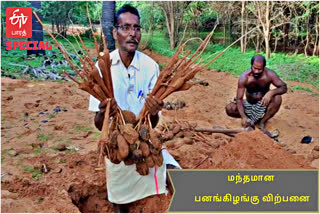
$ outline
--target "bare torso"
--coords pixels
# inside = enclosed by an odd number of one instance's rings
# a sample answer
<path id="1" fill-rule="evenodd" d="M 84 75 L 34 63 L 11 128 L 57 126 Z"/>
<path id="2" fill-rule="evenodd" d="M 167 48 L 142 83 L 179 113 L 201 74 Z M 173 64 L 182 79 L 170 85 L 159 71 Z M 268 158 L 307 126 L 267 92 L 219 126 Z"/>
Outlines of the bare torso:
<path id="1" fill-rule="evenodd" d="M 275 72 L 270 70 L 265 67 L 265 60 L 263 60 L 262 56 L 256 56 L 256 58 L 252 58 L 251 69 L 246 71 L 241 74 L 238 80 L 238 84 L 236 100 L 236 106 L 232 102 L 226 107 L 227 115 L 234 117 L 241 117 L 242 121 L 241 122 L 242 126 L 245 127 L 252 126 L 252 124 L 249 120 L 245 112 L 243 100 L 245 94 L 246 99 L 249 103 L 254 104 L 260 101 L 263 106 L 267 107 L 267 111 L 266 114 L 260 122 L 260 128 L 263 129 L 264 127 L 264 123 L 274 115 L 278 111 L 281 104 L 281 97 L 279 96 L 287 92 L 287 88 L 286 84 L 279 78 Z M 270 89 L 271 84 L 275 86 L 275 89 Z"/>
<path id="2" fill-rule="evenodd" d="M 272 80 L 267 73 L 272 72 L 267 69 L 265 69 L 265 72 L 263 72 L 262 76 L 258 78 L 253 77 L 253 75 L 251 75 L 250 71 L 246 71 L 245 74 L 246 81 L 245 85 L 246 91 L 246 98 L 248 102 L 253 104 L 256 103 L 261 100 L 266 93 L 270 90 L 270 85 L 272 82 Z"/>

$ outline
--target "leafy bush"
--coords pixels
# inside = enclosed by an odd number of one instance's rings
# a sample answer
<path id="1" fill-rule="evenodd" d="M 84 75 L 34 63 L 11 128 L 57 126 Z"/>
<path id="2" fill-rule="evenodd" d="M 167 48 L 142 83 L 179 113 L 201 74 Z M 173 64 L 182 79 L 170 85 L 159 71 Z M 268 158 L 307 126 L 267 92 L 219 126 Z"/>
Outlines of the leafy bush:
<path id="1" fill-rule="evenodd" d="M 52 44 L 52 50 L 46 51 L 46 56 L 39 55 L 38 57 L 34 56 L 27 56 L 27 50 L 23 51 L 18 49 L 14 50 L 8 50 L 10 51 L 5 50 L 5 46 L 1 46 L 1 72 L 2 76 L 8 76 L 12 78 L 25 78 L 29 79 L 31 78 L 27 73 L 23 74 L 21 73 L 26 69 L 26 65 L 32 68 L 42 67 L 45 57 L 49 57 L 51 60 L 56 62 L 65 60 L 63 56 L 55 45 L 54 41 L 49 36 L 45 36 L 43 41 L 48 41 L 51 46 Z M 57 36 L 57 39 L 68 52 L 71 54 L 77 55 L 75 52 L 82 49 L 78 44 L 75 37 L 69 36 L 65 39 L 60 36 Z M 61 65 L 53 69 L 49 66 L 45 67 L 52 72 L 58 74 L 62 74 L 62 70 L 70 71 L 70 73 L 73 73 L 69 65 Z M 94 43 L 92 39 L 83 38 L 85 44 L 88 49 L 94 48 Z M 73 63 L 80 65 L 80 60 L 73 60 Z M 53 52 L 56 52 L 56 58 L 51 57 Z M 25 39 L 14 39 L 16 41 L 23 40 Z"/>
<path id="2" fill-rule="evenodd" d="M 303 54 L 293 55 L 288 55 L 285 53 L 273 53 L 270 59 L 267 60 L 267 67 L 270 69 L 275 71 L 279 76 L 285 80 L 304 82 L 309 83 L 318 88 L 319 86 L 319 57 L 310 57 L 306 58 Z M 235 76 L 239 76 L 244 71 L 250 68 L 251 57 L 258 54 L 253 50 L 249 50 L 245 53 L 241 53 L 240 48 L 234 45 L 208 67 L 217 71 L 221 71 L 229 73 Z M 169 42 L 161 32 L 153 32 L 152 44 L 150 46 L 151 49 L 163 55 L 170 57 L 174 54 L 175 50 L 171 50 Z M 226 46 L 219 44 L 215 44 L 211 42 L 203 53 L 200 59 L 204 60 L 203 64 L 214 58 L 216 56 L 226 48 Z M 187 43 L 186 48 L 190 50 L 195 51 L 200 44 L 200 40 L 194 40 Z"/>

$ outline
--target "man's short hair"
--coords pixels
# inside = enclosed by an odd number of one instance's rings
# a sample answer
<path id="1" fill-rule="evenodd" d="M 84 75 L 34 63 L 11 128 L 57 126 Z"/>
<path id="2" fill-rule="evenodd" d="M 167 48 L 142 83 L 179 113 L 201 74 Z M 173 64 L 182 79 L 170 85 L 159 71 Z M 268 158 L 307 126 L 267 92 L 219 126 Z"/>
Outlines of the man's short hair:
<path id="1" fill-rule="evenodd" d="M 251 67 L 255 61 L 256 60 L 260 61 L 261 59 L 263 63 L 263 67 L 267 66 L 266 65 L 266 60 L 264 56 L 260 55 L 255 55 L 257 56 L 253 56 L 251 59 Z"/>
<path id="2" fill-rule="evenodd" d="M 117 25 L 119 20 L 120 15 L 123 13 L 129 12 L 130 13 L 137 16 L 139 19 L 140 21 L 140 16 L 138 10 L 134 7 L 129 4 L 126 4 L 122 6 L 117 12 L 115 16 L 115 25 Z"/>

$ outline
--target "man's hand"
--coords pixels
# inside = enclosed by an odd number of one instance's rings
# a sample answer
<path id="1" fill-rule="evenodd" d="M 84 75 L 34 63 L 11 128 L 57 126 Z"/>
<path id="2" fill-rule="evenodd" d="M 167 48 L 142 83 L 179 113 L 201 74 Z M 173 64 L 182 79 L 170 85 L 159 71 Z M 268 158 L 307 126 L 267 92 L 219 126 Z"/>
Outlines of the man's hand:
<path id="1" fill-rule="evenodd" d="M 115 115 L 117 110 L 117 103 L 115 99 L 113 97 L 111 100 L 110 107 L 110 111 L 109 115 L 110 117 Z M 99 104 L 99 108 L 100 112 L 99 113 L 104 115 L 106 110 L 106 108 L 107 100 L 104 101 Z"/>
<path id="2" fill-rule="evenodd" d="M 271 100 L 273 95 L 271 91 L 267 92 L 264 96 L 261 101 L 263 106 L 267 107 L 269 104 Z"/>
<path id="3" fill-rule="evenodd" d="M 242 127 L 246 128 L 251 126 L 251 125 L 248 118 L 247 117 L 243 117 L 241 120 L 241 123 Z"/>
<path id="4" fill-rule="evenodd" d="M 148 96 L 146 99 L 146 106 L 148 109 L 151 115 L 155 116 L 162 108 L 164 104 L 163 101 L 158 98 L 157 98 L 153 96 L 152 97 Z"/>

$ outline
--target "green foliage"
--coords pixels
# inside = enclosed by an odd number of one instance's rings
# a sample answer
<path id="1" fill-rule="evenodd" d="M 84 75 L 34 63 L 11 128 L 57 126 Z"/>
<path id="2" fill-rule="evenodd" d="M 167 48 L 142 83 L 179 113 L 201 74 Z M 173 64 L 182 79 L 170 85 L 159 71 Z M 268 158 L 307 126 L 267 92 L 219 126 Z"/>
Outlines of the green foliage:
<path id="1" fill-rule="evenodd" d="M 80 42 L 78 38 L 74 36 L 69 36 L 65 37 L 65 38 L 60 35 L 57 35 L 57 39 L 60 44 L 70 53 L 74 53 L 79 50 L 83 51 L 82 46 L 81 48 Z M 85 38 L 85 37 L 81 39 L 83 40 L 85 45 L 88 49 L 95 48 L 93 39 Z M 54 44 L 54 42 L 51 37 L 47 36 L 46 39 L 47 40 L 48 40 L 50 44 Z M 60 53 L 57 47 L 53 47 L 53 50 L 57 51 Z M 62 60 L 63 59 L 64 59 L 62 54 L 59 54 Z"/>
<path id="2" fill-rule="evenodd" d="M 5 18 L 6 8 L 9 7 L 30 7 L 30 2 L 26 1 L 2 1 L 1 4 L 1 10 Z"/>
<path id="3" fill-rule="evenodd" d="M 160 69 L 162 69 L 166 66 L 164 64 L 160 63 L 159 64 Z"/>
<path id="4" fill-rule="evenodd" d="M 167 40 L 162 32 L 156 31 L 157 32 L 153 32 L 152 42 L 151 43 L 150 48 L 154 50 L 163 55 L 171 57 L 174 54 L 175 50 L 171 50 L 169 42 L 169 40 Z M 142 36 L 142 40 L 143 42 L 146 37 L 145 34 L 143 34 Z"/>
<path id="5" fill-rule="evenodd" d="M 74 148 L 71 148 L 70 151 L 74 153 L 78 151 Z"/>
<path id="6" fill-rule="evenodd" d="M 92 21 L 93 22 L 97 21 L 100 22 L 100 20 L 102 13 L 102 1 L 78 1 L 76 2 L 75 3 L 75 7 L 72 12 L 73 12 L 72 16 L 74 20 L 74 23 L 82 24 L 86 25 L 89 24 L 87 16 L 87 9 L 86 9 L 88 6 L 89 16 Z"/>
<path id="7" fill-rule="evenodd" d="M 33 153 L 38 154 L 44 153 L 44 150 L 42 148 L 38 148 L 34 150 Z"/>
<path id="8" fill-rule="evenodd" d="M 96 141 L 100 135 L 100 132 L 96 132 L 92 135 L 92 139 Z"/>
<path id="9" fill-rule="evenodd" d="M 319 85 L 319 57 L 310 57 L 306 58 L 303 54 L 293 55 L 288 55 L 284 53 L 272 53 L 271 59 L 267 60 L 267 67 L 270 69 L 275 71 L 279 76 L 285 80 L 304 82 L 309 83 L 316 87 Z M 250 68 L 250 61 L 253 56 L 258 54 L 253 50 L 249 50 L 245 53 L 241 53 L 240 48 L 234 46 L 229 49 L 208 67 L 217 71 L 226 72 L 238 76 L 244 71 Z M 169 42 L 161 32 L 155 32 L 152 39 L 152 43 L 150 47 L 157 52 L 163 55 L 170 57 L 174 54 L 175 50 L 170 50 L 169 46 Z M 220 44 L 214 44 L 210 43 L 200 58 L 204 60 L 203 64 L 212 59 L 225 49 L 227 47 Z M 193 50 L 194 52 L 201 42 L 199 40 L 195 40 L 188 43 L 186 49 Z"/>
<path id="10" fill-rule="evenodd" d="M 17 49 L 13 50 L 7 51 L 3 45 L 1 48 L 1 75 L 18 78 L 24 78 L 31 79 L 30 75 L 33 72 L 29 69 L 28 73 L 21 74 L 25 67 L 22 66 L 30 66 L 28 67 L 32 68 L 41 67 L 45 59 L 45 56 L 37 56 L 39 57 L 31 56 L 27 57 L 27 51 L 22 51 Z M 78 44 L 75 37 L 71 36 L 64 38 L 58 35 L 57 39 L 68 52 L 72 54 L 76 55 L 79 50 L 84 51 Z M 44 40 L 50 42 L 48 43 L 53 45 L 53 51 L 46 51 L 47 56 L 50 57 L 52 52 L 57 52 L 57 58 L 52 58 L 50 59 L 56 62 L 65 60 L 62 54 L 54 44 L 54 42 L 51 37 L 45 36 Z M 70 66 L 60 65 L 54 70 L 50 67 L 45 68 L 56 74 L 61 75 L 63 70 L 65 70 L 71 74 L 75 75 Z M 94 44 L 93 39 L 82 38 L 87 48 L 91 49 L 94 48 Z M 80 61 L 72 59 L 72 61 L 76 66 L 80 66 Z M 15 66 L 11 64 L 17 64 Z M 19 67 L 18 65 L 23 65 Z"/>
<path id="11" fill-rule="evenodd" d="M 313 93 L 313 91 L 309 88 L 296 85 L 297 86 L 295 86 L 291 89 L 296 90 L 300 90 L 305 91 L 311 93 Z"/>
<path id="12" fill-rule="evenodd" d="M 31 61 L 26 60 L 26 51 L 16 50 L 18 49 L 14 50 L 7 51 L 4 46 L 1 46 L 1 74 L 4 76 L 12 76 L 17 78 L 21 75 L 20 71 L 22 71 L 25 69 L 24 67 L 14 66 L 11 64 L 29 65 L 27 64 Z"/>
<path id="13" fill-rule="evenodd" d="M 78 149 L 76 148 L 71 148 L 67 150 L 69 151 L 67 152 L 74 153 L 78 151 Z"/>
<path id="14" fill-rule="evenodd" d="M 1 118 L 1 125 L 3 125 L 5 123 L 6 119 L 3 115 Z"/>
<path id="15" fill-rule="evenodd" d="M 139 12 L 140 18 L 140 23 L 142 27 L 143 30 L 148 30 L 151 23 L 154 27 L 161 25 L 165 25 L 165 17 L 162 11 L 159 7 L 157 7 L 156 3 L 151 1 L 117 1 L 116 4 L 116 12 L 125 4 L 129 4 L 135 7 L 136 7 Z M 152 23 L 149 22 L 153 21 L 152 22 Z"/>
<path id="16" fill-rule="evenodd" d="M 44 59 L 44 57 L 42 56 L 38 57 L 37 57 L 31 60 L 27 60 L 26 59 L 25 64 L 34 68 L 36 67 L 40 67 L 41 66 Z"/>
<path id="17" fill-rule="evenodd" d="M 74 129 L 76 131 L 81 132 L 79 131 L 85 132 L 89 132 L 87 131 L 93 130 L 93 127 L 86 127 L 81 125 L 77 125 Z"/>
<path id="18" fill-rule="evenodd" d="M 58 150 L 56 146 L 54 146 L 50 147 L 51 150 L 56 151 Z"/>
<path id="19" fill-rule="evenodd" d="M 95 21 L 99 21 L 101 16 L 102 8 L 102 1 L 43 1 L 41 7 L 41 12 L 45 21 L 55 23 L 59 23 L 63 25 L 76 24 L 89 25 L 87 14 L 87 6 L 88 4 L 89 15 L 93 22 Z"/>
<path id="20" fill-rule="evenodd" d="M 183 21 L 185 23 L 189 22 L 190 23 L 191 23 L 192 28 L 196 25 L 199 27 L 204 27 L 205 22 L 210 19 L 216 19 L 217 15 L 217 13 L 209 6 L 209 2 L 205 1 L 194 1 L 190 3 L 184 14 Z"/>
<path id="21" fill-rule="evenodd" d="M 302 54 L 290 56 L 282 53 L 274 53 L 268 61 L 269 66 L 268 67 L 278 72 L 279 76 L 285 78 L 283 79 L 289 80 L 309 83 L 314 86 L 318 87 L 319 83 L 319 57 L 309 57 L 307 58 Z"/>
<path id="22" fill-rule="evenodd" d="M 49 141 L 47 140 L 52 139 L 52 136 L 44 135 L 45 134 L 40 134 L 36 137 L 41 141 Z"/>
<path id="23" fill-rule="evenodd" d="M 39 179 L 41 176 L 42 172 L 40 170 L 36 169 L 32 168 L 34 167 L 22 166 L 23 169 L 27 172 L 32 173 L 32 177 L 37 180 L 39 180 Z"/>

